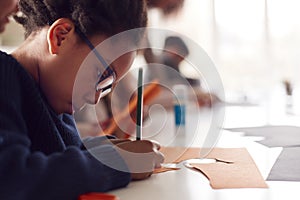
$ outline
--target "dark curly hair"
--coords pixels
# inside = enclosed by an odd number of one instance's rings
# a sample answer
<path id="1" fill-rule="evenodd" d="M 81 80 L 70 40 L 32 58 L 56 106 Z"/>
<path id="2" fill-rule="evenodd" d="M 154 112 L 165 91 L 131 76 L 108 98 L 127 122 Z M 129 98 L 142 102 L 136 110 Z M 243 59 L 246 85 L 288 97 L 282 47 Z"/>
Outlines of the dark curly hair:
<path id="1" fill-rule="evenodd" d="M 32 32 L 36 31 L 45 26 L 50 25 L 60 18 L 67 18 L 73 21 L 77 29 L 86 35 L 89 36 L 96 34 L 104 34 L 108 36 L 111 36 L 120 32 L 127 30 L 146 26 L 147 18 L 145 0 L 19 0 L 19 9 L 22 15 L 14 16 L 15 20 L 25 28 L 25 37 L 28 37 Z"/>

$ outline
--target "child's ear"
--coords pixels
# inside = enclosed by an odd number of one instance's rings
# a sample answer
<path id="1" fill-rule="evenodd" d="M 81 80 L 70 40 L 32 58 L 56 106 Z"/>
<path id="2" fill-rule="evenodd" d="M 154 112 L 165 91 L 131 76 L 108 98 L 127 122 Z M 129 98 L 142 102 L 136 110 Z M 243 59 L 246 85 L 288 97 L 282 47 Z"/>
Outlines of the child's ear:
<path id="1" fill-rule="evenodd" d="M 72 35 L 75 31 L 75 27 L 71 20 L 65 18 L 61 18 L 61 19 L 56 20 L 50 27 L 48 31 L 47 38 L 49 48 L 49 52 L 52 54 L 58 54 L 61 47 L 64 43 L 65 40 Z"/>

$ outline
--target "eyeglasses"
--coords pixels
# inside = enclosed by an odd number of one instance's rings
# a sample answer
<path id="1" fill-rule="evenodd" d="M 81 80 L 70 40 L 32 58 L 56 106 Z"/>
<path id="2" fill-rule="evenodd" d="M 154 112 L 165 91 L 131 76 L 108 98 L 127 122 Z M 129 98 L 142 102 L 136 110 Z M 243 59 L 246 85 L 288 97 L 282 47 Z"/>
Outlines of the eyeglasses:
<path id="1" fill-rule="evenodd" d="M 116 74 L 112 67 L 106 63 L 106 62 L 104 59 L 96 49 L 95 47 L 90 41 L 84 33 L 78 29 L 76 29 L 76 31 L 78 34 L 89 47 L 93 52 L 97 58 L 101 63 L 104 68 L 104 69 L 103 73 L 98 67 L 98 80 L 95 85 L 96 95 L 95 99 L 95 103 L 97 103 L 98 102 L 100 98 L 105 96 L 109 93 L 111 92 L 114 81 L 115 83 L 116 78 Z"/>

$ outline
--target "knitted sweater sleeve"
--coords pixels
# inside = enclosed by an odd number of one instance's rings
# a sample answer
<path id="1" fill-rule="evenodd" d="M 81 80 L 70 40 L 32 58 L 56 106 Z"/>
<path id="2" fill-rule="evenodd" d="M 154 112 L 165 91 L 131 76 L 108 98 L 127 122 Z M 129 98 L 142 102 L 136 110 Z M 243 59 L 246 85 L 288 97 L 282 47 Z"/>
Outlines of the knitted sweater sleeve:
<path id="1" fill-rule="evenodd" d="M 80 194 L 91 192 L 105 192 L 117 188 L 126 186 L 130 180 L 130 174 L 121 170 L 114 169 L 111 165 L 116 166 L 120 169 L 126 169 L 126 165 L 112 145 L 101 145 L 90 149 L 101 161 L 98 160 L 87 151 L 74 146 L 67 147 L 65 151 L 47 155 L 40 152 L 32 152 L 30 148 L 31 142 L 28 136 L 25 120 L 22 117 L 22 100 L 20 96 L 20 84 L 15 75 L 13 68 L 3 68 L 3 59 L 0 64 L 0 186 L 0 199 L 26 199 L 30 200 L 37 199 L 56 199 L 73 200 L 77 199 Z"/>

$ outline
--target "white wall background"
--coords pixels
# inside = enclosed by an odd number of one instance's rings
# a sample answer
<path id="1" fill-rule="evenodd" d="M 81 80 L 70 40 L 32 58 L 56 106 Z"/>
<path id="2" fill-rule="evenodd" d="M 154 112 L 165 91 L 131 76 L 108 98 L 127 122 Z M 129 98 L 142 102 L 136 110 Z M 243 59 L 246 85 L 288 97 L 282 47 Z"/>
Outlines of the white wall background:
<path id="1" fill-rule="evenodd" d="M 272 89 L 274 85 L 280 85 L 283 79 L 289 79 L 296 87 L 299 83 L 300 65 L 300 1 L 296 0 L 186 0 L 183 10 L 176 15 L 165 18 L 156 10 L 151 10 L 149 13 L 150 22 L 148 26 L 165 28 L 176 31 L 189 37 L 198 43 L 208 53 L 215 63 L 221 76 L 223 83 L 228 94 L 233 91 L 243 93 L 247 93 L 258 92 Z M 12 22 L 7 28 L 6 32 L 0 35 L 1 49 L 6 49 L 11 50 L 23 40 L 23 32 L 21 28 Z"/>
<path id="2" fill-rule="evenodd" d="M 214 61 L 222 78 L 225 88 L 228 95 L 232 91 L 243 93 L 258 93 L 262 91 L 271 90 L 275 86 L 281 85 L 283 79 L 289 79 L 296 87 L 299 83 L 300 65 L 300 2 L 296 0 L 186 0 L 183 10 L 174 17 L 163 19 L 157 11 L 150 12 L 150 26 L 166 28 L 182 33 L 191 38 L 204 48 Z"/>

